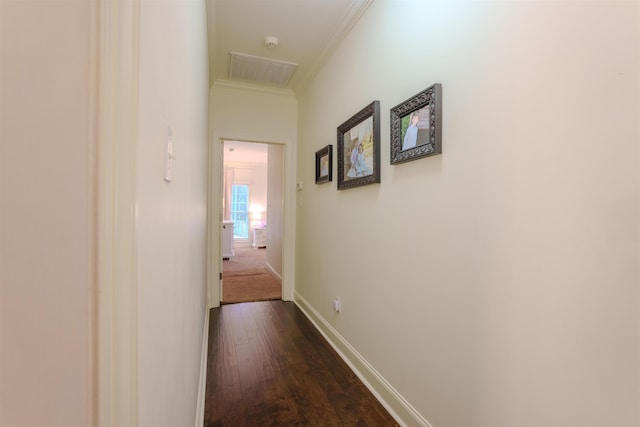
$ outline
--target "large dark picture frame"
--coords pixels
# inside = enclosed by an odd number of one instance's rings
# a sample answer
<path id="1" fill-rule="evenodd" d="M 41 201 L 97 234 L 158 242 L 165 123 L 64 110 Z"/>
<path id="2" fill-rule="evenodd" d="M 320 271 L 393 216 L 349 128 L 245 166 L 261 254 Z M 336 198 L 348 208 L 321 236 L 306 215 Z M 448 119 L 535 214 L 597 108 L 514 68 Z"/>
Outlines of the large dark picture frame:
<path id="1" fill-rule="evenodd" d="M 361 110 L 337 128 L 338 174 L 338 190 L 347 189 L 359 186 L 381 182 L 380 177 L 380 103 L 376 100 Z"/>
<path id="2" fill-rule="evenodd" d="M 390 126 L 391 139 L 390 148 L 390 164 L 397 164 L 443 153 L 442 152 L 442 85 L 437 83 L 391 109 Z"/>
<path id="3" fill-rule="evenodd" d="M 332 156 L 332 145 L 328 145 L 323 148 L 317 151 L 315 155 L 315 183 L 318 184 L 324 183 L 332 181 L 333 167 Z"/>

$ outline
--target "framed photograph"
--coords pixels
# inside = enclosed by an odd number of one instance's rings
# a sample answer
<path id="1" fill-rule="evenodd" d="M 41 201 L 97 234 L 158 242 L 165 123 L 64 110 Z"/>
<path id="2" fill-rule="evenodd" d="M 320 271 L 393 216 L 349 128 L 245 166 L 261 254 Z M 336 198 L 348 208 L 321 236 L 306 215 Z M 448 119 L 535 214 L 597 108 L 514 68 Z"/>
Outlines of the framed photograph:
<path id="1" fill-rule="evenodd" d="M 390 164 L 402 163 L 424 157 L 442 154 L 442 85 L 437 83 L 391 109 L 390 127 L 391 137 L 390 149 L 391 147 Z"/>
<path id="2" fill-rule="evenodd" d="M 338 170 L 338 190 L 346 189 L 369 184 L 380 183 L 380 110 L 379 101 L 376 100 L 357 113 L 337 128 Z"/>
<path id="3" fill-rule="evenodd" d="M 315 157 L 316 161 L 315 166 L 315 183 L 318 184 L 324 183 L 332 181 L 332 145 L 328 145 L 315 153 Z"/>

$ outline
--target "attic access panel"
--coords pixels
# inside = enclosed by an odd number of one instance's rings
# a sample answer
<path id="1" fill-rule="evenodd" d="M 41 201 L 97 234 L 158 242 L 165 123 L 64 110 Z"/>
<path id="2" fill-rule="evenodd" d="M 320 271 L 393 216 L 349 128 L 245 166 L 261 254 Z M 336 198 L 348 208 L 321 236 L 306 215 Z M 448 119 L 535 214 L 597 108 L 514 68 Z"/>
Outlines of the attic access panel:
<path id="1" fill-rule="evenodd" d="M 256 56 L 231 52 L 230 55 L 230 63 L 229 78 L 267 84 L 283 87 L 287 85 L 298 65 L 294 63 Z"/>

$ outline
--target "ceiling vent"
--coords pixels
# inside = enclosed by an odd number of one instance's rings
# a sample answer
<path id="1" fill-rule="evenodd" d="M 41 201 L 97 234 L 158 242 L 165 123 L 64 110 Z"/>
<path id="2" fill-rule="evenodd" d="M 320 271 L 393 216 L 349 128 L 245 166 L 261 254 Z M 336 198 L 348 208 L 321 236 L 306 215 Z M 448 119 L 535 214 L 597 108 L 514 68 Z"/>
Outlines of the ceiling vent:
<path id="1" fill-rule="evenodd" d="M 229 78 L 236 79 L 285 87 L 289 81 L 298 64 L 250 55 L 230 52 L 230 63 Z"/>

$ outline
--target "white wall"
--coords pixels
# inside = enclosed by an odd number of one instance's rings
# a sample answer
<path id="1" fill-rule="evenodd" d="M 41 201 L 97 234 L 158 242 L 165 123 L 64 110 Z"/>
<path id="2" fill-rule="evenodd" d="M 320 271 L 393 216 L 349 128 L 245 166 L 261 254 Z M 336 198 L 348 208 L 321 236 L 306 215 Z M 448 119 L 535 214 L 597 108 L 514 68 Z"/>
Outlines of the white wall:
<path id="1" fill-rule="evenodd" d="M 434 426 L 627 426 L 640 424 L 639 331 L 640 243 L 640 126 L 640 4 L 636 2 L 401 2 L 376 0 L 299 101 L 298 179 L 308 183 L 298 196 L 296 292 L 343 338 L 420 414 Z M 314 186 L 314 152 L 335 139 L 337 126 L 376 98 L 381 102 L 381 184 L 337 192 L 335 184 Z M 443 155 L 391 167 L 389 163 L 389 109 L 436 82 L 443 84 Z M 331 299 L 341 295 L 344 309 L 338 316 L 331 311 Z"/>
<path id="2" fill-rule="evenodd" d="M 294 274 L 293 266 L 294 254 L 293 236 L 295 227 L 294 192 L 297 131 L 297 101 L 293 92 L 282 90 L 268 90 L 246 87 L 227 82 L 217 82 L 210 88 L 210 174 L 210 229 L 216 234 L 221 216 L 221 207 L 217 200 L 221 200 L 221 175 L 220 171 L 221 159 L 220 147 L 222 139 L 233 140 L 278 143 L 284 146 L 285 183 L 284 196 L 284 239 L 291 241 L 285 248 L 283 271 L 283 299 L 288 300 L 292 299 Z M 218 235 L 211 236 L 210 276 L 212 279 L 209 284 L 210 306 L 219 306 L 220 289 L 218 280 L 213 280 L 219 275 L 220 265 L 216 260 L 220 259 Z"/>
<path id="3" fill-rule="evenodd" d="M 138 425 L 143 426 L 190 426 L 195 424 L 195 418 L 206 303 L 205 271 L 206 267 L 206 219 L 208 131 L 208 67 L 205 1 L 171 2 L 142 1 L 140 6 L 139 121 L 139 140 L 137 154 L 137 177 L 138 313 Z M 172 127 L 175 158 L 172 183 L 164 182 L 164 157 L 168 126 Z"/>
<path id="4" fill-rule="evenodd" d="M 41 2 L 1 1 L 0 6 L 0 350 L 0 426 L 25 426 L 77 427 L 90 425 L 90 304 L 92 248 L 90 137 L 90 35 L 89 4 L 85 2 Z"/>

